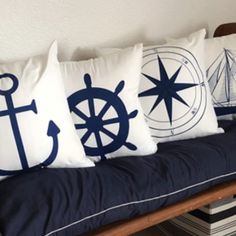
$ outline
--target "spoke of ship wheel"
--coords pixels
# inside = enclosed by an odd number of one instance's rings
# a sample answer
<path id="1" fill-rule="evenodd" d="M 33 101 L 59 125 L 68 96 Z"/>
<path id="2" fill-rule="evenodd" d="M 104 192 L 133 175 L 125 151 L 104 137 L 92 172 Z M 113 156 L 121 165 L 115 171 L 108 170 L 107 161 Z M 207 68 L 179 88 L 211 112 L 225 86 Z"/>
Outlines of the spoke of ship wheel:
<path id="1" fill-rule="evenodd" d="M 103 127 L 101 130 L 101 132 L 102 132 L 114 140 L 116 137 L 116 135 L 107 129 Z"/>
<path id="2" fill-rule="evenodd" d="M 94 131 L 95 137 L 97 144 L 98 149 L 102 149 L 103 147 L 103 146 L 100 134 L 99 135 L 99 131 L 96 131 L 95 133 Z M 106 158 L 105 154 L 103 153 L 100 154 L 101 160 L 105 160 Z"/>
<path id="3" fill-rule="evenodd" d="M 101 138 L 99 132 L 100 131 L 95 131 L 97 132 L 94 132 L 97 144 L 98 149 L 99 148 L 102 148 L 103 147 Z"/>
<path id="4" fill-rule="evenodd" d="M 115 117 L 117 118 L 106 119 L 108 120 L 103 120 L 103 125 L 107 125 L 117 123 L 119 123 L 119 117 Z"/>
<path id="5" fill-rule="evenodd" d="M 102 119 L 102 118 L 111 106 L 109 103 L 106 103 L 101 110 L 98 115 L 98 118 Z"/>
<path id="6" fill-rule="evenodd" d="M 95 110 L 94 99 L 91 97 L 89 97 L 88 100 L 90 115 L 90 117 L 94 117 L 95 115 Z"/>
<path id="7" fill-rule="evenodd" d="M 86 121 L 88 118 L 88 116 L 84 114 L 81 110 L 75 107 L 76 108 L 72 109 L 73 112 L 82 119 Z"/>
<path id="8" fill-rule="evenodd" d="M 75 128 L 78 129 L 83 129 L 87 128 L 87 124 L 75 124 Z"/>
<path id="9" fill-rule="evenodd" d="M 83 136 L 81 139 L 81 141 L 84 145 L 85 144 L 87 140 L 88 140 L 92 133 L 89 129 Z"/>

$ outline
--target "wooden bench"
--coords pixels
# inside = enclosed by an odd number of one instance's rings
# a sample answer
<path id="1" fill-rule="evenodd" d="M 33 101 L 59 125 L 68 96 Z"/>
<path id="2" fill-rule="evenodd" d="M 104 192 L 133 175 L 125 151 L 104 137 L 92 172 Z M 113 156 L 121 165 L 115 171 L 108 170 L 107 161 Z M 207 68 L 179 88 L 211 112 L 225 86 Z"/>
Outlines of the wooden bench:
<path id="1" fill-rule="evenodd" d="M 218 185 L 209 189 L 206 191 L 197 194 L 187 199 L 172 205 L 162 208 L 158 209 L 158 210 L 148 214 L 136 217 L 131 219 L 118 222 L 102 227 L 98 230 L 87 234 L 87 236 L 95 235 L 100 236 L 122 236 L 129 235 L 165 221 L 173 218 L 211 203 L 234 195 L 236 194 L 236 180 Z M 214 33 L 214 37 L 216 37 L 236 33 L 236 23 L 229 23 L 221 25 L 216 29 Z"/>

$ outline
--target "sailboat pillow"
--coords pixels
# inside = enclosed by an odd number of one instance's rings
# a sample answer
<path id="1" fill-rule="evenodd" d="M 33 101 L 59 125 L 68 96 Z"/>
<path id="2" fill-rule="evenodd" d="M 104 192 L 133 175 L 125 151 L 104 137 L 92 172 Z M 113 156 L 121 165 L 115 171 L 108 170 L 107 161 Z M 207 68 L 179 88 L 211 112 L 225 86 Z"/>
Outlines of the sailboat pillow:
<path id="1" fill-rule="evenodd" d="M 167 44 L 148 47 L 144 47 L 143 55 L 142 75 L 139 92 L 139 97 L 148 123 L 153 137 L 155 138 L 156 142 L 162 142 L 183 139 L 192 138 L 209 135 L 222 132 L 218 127 L 216 116 L 213 108 L 210 90 L 205 76 L 204 51 L 204 44 L 205 30 L 200 31 L 192 34 L 188 37 L 176 40 L 172 40 Z M 97 50 L 98 55 L 111 53 L 113 50 L 106 49 L 105 51 L 101 50 Z"/>
<path id="2" fill-rule="evenodd" d="M 236 116 L 236 33 L 231 35 L 214 38 L 210 38 L 205 40 L 206 54 L 206 71 L 207 77 L 212 95 L 214 105 L 216 113 L 219 118 L 227 118 L 232 119 L 233 115 Z"/>
<path id="3" fill-rule="evenodd" d="M 50 49 L 48 55 L 33 57 L 27 60 L 18 62 L 0 65 L 0 124 L 1 128 L 0 139 L 0 180 L 4 177 L 27 171 L 31 168 L 50 167 L 80 167 L 95 166 L 92 162 L 86 158 L 81 144 L 74 129 L 73 123 L 69 112 L 65 96 L 63 82 L 61 76 L 59 64 L 57 60 L 57 46 L 55 42 Z"/>
<path id="4" fill-rule="evenodd" d="M 156 145 L 152 139 L 141 108 L 138 98 L 138 91 L 140 79 L 142 55 L 142 45 L 140 44 L 128 49 L 122 50 L 118 53 L 86 61 L 72 62 L 67 62 L 61 63 L 61 69 L 64 81 L 70 109 L 74 120 L 78 135 L 79 135 L 84 146 L 86 154 L 94 161 L 104 160 L 108 158 L 131 155 L 146 155 L 154 153 L 157 149 Z"/>

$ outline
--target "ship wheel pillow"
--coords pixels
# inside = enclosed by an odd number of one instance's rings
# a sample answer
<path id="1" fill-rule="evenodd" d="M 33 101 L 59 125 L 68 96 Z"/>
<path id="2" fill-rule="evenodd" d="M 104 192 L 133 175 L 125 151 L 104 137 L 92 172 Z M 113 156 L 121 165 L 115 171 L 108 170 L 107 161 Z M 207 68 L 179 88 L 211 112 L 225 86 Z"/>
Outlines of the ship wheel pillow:
<path id="1" fill-rule="evenodd" d="M 207 77 L 212 95 L 214 105 L 216 114 L 219 118 L 227 118 L 232 119 L 232 116 L 236 116 L 236 34 L 220 37 L 207 39 L 205 40 L 206 54 L 206 69 Z"/>
<path id="2" fill-rule="evenodd" d="M 152 136 L 155 138 L 156 142 L 162 142 L 175 140 L 192 138 L 209 135 L 222 132 L 218 127 L 216 116 L 212 104 L 211 94 L 205 75 L 205 66 L 204 61 L 205 57 L 204 50 L 204 44 L 205 30 L 200 31 L 192 34 L 188 37 L 177 40 L 173 40 L 167 44 L 145 47 L 143 51 L 142 75 L 139 92 L 139 96 L 145 116 L 151 131 Z M 96 52 L 101 55 L 111 53 L 111 50 L 107 49 L 103 50 L 101 49 Z"/>
<path id="3" fill-rule="evenodd" d="M 61 63 L 61 69 L 65 84 L 70 110 L 78 133 L 84 146 L 85 152 L 92 160 L 97 161 L 115 157 L 131 155 L 147 155 L 156 152 L 157 147 L 151 137 L 147 124 L 146 124 L 138 98 L 138 91 L 140 78 L 142 55 L 142 45 L 140 44 L 132 48 L 126 49 L 111 55 L 86 61 L 70 62 Z"/>
<path id="4" fill-rule="evenodd" d="M 31 168 L 50 167 L 77 167 L 94 166 L 93 162 L 86 158 L 81 144 L 74 129 L 74 126 L 67 105 L 59 64 L 57 60 L 57 46 L 55 42 L 50 49 L 48 55 L 29 58 L 28 60 L 7 64 L 0 64 L 0 123 L 1 127 L 0 140 L 0 180 L 4 177 L 20 173 Z"/>

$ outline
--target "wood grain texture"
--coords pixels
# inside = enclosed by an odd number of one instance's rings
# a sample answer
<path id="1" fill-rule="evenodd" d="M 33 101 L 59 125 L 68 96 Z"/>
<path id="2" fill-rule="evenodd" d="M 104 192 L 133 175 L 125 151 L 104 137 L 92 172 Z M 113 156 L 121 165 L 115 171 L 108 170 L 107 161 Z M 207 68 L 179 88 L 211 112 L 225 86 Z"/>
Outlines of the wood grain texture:
<path id="1" fill-rule="evenodd" d="M 214 37 L 218 37 L 231 34 L 236 33 L 236 23 L 226 23 L 228 24 L 223 24 L 217 27 L 214 33 Z"/>
<path id="2" fill-rule="evenodd" d="M 213 187 L 208 190 L 195 195 L 187 199 L 177 203 L 160 209 L 156 211 L 142 216 L 136 217 L 132 219 L 119 222 L 103 227 L 99 230 L 86 235 L 89 236 L 93 235 L 100 236 L 123 236 L 130 235 L 134 233 L 157 224 L 175 217 L 193 210 L 208 204 L 231 196 L 236 194 L 236 180 L 229 182 Z"/>

